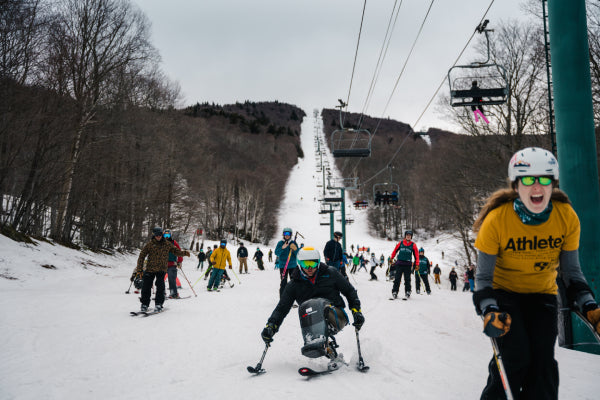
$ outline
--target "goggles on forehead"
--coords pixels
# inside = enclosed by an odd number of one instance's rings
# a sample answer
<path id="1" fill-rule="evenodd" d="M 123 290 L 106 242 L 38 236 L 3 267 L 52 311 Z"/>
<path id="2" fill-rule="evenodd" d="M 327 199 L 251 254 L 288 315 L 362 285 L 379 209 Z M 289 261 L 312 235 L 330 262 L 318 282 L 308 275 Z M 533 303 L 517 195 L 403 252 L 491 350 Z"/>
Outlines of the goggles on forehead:
<path id="1" fill-rule="evenodd" d="M 542 186 L 547 186 L 551 184 L 553 180 L 552 178 L 545 176 L 536 177 L 532 176 L 523 176 L 519 178 L 521 182 L 524 186 L 531 186 L 536 183 L 536 179 Z"/>
<path id="2" fill-rule="evenodd" d="M 312 269 L 317 267 L 319 263 L 318 260 L 298 260 L 298 262 L 302 268 L 308 269 Z"/>

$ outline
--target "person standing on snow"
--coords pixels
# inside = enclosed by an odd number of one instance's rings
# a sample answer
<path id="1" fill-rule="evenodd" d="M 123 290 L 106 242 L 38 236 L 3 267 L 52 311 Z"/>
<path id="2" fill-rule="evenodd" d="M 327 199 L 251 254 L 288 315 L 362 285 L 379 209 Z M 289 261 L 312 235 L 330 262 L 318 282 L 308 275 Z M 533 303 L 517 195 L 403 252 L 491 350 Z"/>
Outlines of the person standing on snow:
<path id="1" fill-rule="evenodd" d="M 239 263 L 239 273 L 242 274 L 244 270 L 245 270 L 246 275 L 248 272 L 247 259 L 248 255 L 248 251 L 246 247 L 244 247 L 243 243 L 240 242 L 239 247 L 237 251 L 237 255 Z"/>
<path id="2" fill-rule="evenodd" d="M 282 232 L 283 234 L 283 239 L 278 242 L 275 249 L 275 254 L 277 257 L 277 261 L 274 267 L 279 271 L 280 279 L 280 285 L 279 292 L 280 298 L 288 282 L 288 278 L 296 267 L 297 265 L 296 256 L 298 252 L 298 245 L 292 238 L 292 234 L 293 232 L 291 228 L 284 228 Z"/>
<path id="3" fill-rule="evenodd" d="M 226 249 L 227 241 L 224 239 L 222 239 L 218 248 L 213 251 L 210 257 L 211 264 L 213 268 L 212 269 L 210 278 L 208 282 L 207 291 L 217 291 L 221 282 L 222 277 L 226 267 L 226 262 L 231 270 L 232 268 L 232 264 L 230 252 Z"/>
<path id="4" fill-rule="evenodd" d="M 430 295 L 431 293 L 430 287 L 428 279 L 428 275 L 430 271 L 430 262 L 427 257 L 425 257 L 423 248 L 419 248 L 419 266 L 417 271 L 415 271 L 415 281 L 416 293 L 419 294 L 421 285 L 420 284 L 421 280 L 423 282 L 427 294 Z"/>
<path id="5" fill-rule="evenodd" d="M 305 247 L 299 250 L 297 257 L 299 268 L 295 268 L 292 273 L 290 282 L 286 286 L 278 303 L 261 333 L 262 340 L 269 345 L 295 301 L 299 304 L 299 314 L 304 344 L 301 351 L 304 356 L 314 358 L 324 356 L 330 359 L 330 365 L 332 370 L 340 365 L 336 349 L 337 345 L 334 336 L 350 322 L 344 309 L 346 305 L 340 294 L 345 295 L 354 320 L 353 326 L 359 331 L 365 320 L 360 308 L 361 304 L 356 290 L 345 277 L 341 275 L 337 269 L 320 262 L 320 253 L 312 247 Z"/>
<path id="6" fill-rule="evenodd" d="M 136 268 L 131 278 L 132 281 L 138 276 L 143 274 L 143 283 L 141 293 L 141 312 L 147 312 L 150 303 L 153 281 L 156 280 L 155 311 L 159 312 L 162 310 L 165 296 L 165 287 L 164 278 L 167 271 L 167 265 L 170 253 L 176 256 L 191 256 L 187 250 L 183 251 L 179 249 L 172 243 L 164 239 L 162 227 L 154 227 L 151 240 L 144 246 L 139 255 Z M 144 262 L 147 256 L 147 263 L 144 271 Z"/>
<path id="7" fill-rule="evenodd" d="M 268 256 L 268 260 L 269 262 L 273 262 L 273 253 L 272 249 L 269 249 Z"/>
<path id="8" fill-rule="evenodd" d="M 434 280 L 435 284 L 441 284 L 440 276 L 441 274 L 441 270 L 438 264 L 437 263 L 433 270 L 434 276 Z"/>
<path id="9" fill-rule="evenodd" d="M 333 238 L 326 243 L 323 253 L 324 258 L 327 265 L 335 267 L 342 275 L 348 278 L 343 261 L 343 250 L 341 244 L 339 243 L 343 236 L 342 232 L 336 231 Z"/>
<path id="10" fill-rule="evenodd" d="M 475 273 L 474 266 L 469 266 L 466 272 L 468 283 L 469 281 L 469 287 L 471 292 L 474 292 L 475 284 Z"/>
<path id="11" fill-rule="evenodd" d="M 530 147 L 515 152 L 508 165 L 509 188 L 498 190 L 489 197 L 472 228 L 477 234 L 475 245 L 478 251 L 477 270 L 473 300 L 477 314 L 483 316 L 483 330 L 486 335 L 495 339 L 503 360 L 509 386 L 516 398 L 553 400 L 558 398 L 559 370 L 554 354 L 558 330 L 557 274 L 560 266 L 560 279 L 566 287 L 567 301 L 576 306 L 600 334 L 600 311 L 580 267 L 579 258 L 580 221 L 566 194 L 558 189 L 559 165 L 553 154 L 543 148 Z M 493 357 L 489 364 L 489 376 L 481 398 L 505 398 L 505 393 L 497 365 Z"/>
<path id="12" fill-rule="evenodd" d="M 177 269 L 181 268 L 181 264 L 183 260 L 183 258 L 170 253 L 169 254 L 167 273 L 169 285 L 169 298 L 179 298 L 177 280 Z M 181 250 L 180 246 L 177 242 L 173 237 L 170 229 L 165 229 L 162 236 L 176 247 Z"/>
<path id="13" fill-rule="evenodd" d="M 204 262 L 206 259 L 206 255 L 203 250 L 202 248 L 201 248 L 198 254 L 198 261 L 197 271 L 198 269 L 201 271 L 203 270 L 203 266 Z"/>
<path id="14" fill-rule="evenodd" d="M 378 279 L 375 273 L 374 272 L 378 265 L 375 257 L 375 253 L 372 253 L 371 256 L 370 261 L 369 259 L 371 269 L 370 270 L 370 276 L 371 276 L 370 280 L 376 280 Z"/>
<path id="15" fill-rule="evenodd" d="M 457 289 L 457 285 L 458 275 L 456 271 L 455 272 L 455 267 L 452 267 L 452 269 L 450 273 L 449 274 L 449 278 L 451 285 L 450 291 L 456 291 Z"/>
<path id="16" fill-rule="evenodd" d="M 410 277 L 413 264 L 412 258 L 415 257 L 415 270 L 418 270 L 419 258 L 417 246 L 412 240 L 413 234 L 413 230 L 407 230 L 404 235 L 404 239 L 399 242 L 394 249 L 391 255 L 392 260 L 397 254 L 397 258 L 394 263 L 395 271 L 395 278 L 392 290 L 392 294 L 393 298 L 397 298 L 398 293 L 402 277 L 404 274 L 405 297 L 409 299 L 411 292 L 411 281 Z"/>

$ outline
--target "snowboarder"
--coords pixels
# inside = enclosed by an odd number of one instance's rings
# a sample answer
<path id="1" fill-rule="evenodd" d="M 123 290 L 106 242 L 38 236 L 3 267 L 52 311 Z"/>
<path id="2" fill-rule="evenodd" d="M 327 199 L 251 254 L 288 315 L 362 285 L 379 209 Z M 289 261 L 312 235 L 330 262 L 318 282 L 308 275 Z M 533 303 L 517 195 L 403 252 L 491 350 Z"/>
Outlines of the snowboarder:
<path id="1" fill-rule="evenodd" d="M 240 242 L 239 247 L 237 251 L 237 255 L 239 263 L 239 272 L 240 274 L 244 273 L 244 270 L 247 275 L 248 271 L 247 260 L 248 255 L 248 251 L 244 244 Z"/>
<path id="2" fill-rule="evenodd" d="M 210 259 L 212 266 L 211 276 L 208 282 L 207 291 L 217 291 L 226 267 L 226 262 L 231 270 L 232 268 L 232 264 L 231 257 L 230 253 L 226 247 L 227 243 L 226 239 L 222 239 L 218 248 L 213 251 L 210 257 Z"/>
<path id="3" fill-rule="evenodd" d="M 357 272 L 357 269 L 360 263 L 360 259 L 358 253 L 357 253 L 353 256 L 352 260 L 352 264 L 353 264 L 351 271 L 352 275 L 353 274 Z"/>
<path id="4" fill-rule="evenodd" d="M 450 291 L 456 291 L 457 289 L 457 285 L 458 275 L 456 271 L 455 272 L 455 267 L 452 267 L 452 269 L 450 273 L 449 274 L 449 278 L 451 285 Z"/>
<path id="5" fill-rule="evenodd" d="M 413 232 L 411 229 L 404 232 L 404 239 L 399 242 L 394 249 L 391 255 L 392 260 L 397 254 L 397 258 L 394 264 L 395 270 L 395 278 L 392 290 L 392 294 L 393 298 L 397 298 L 398 293 L 402 277 L 404 274 L 405 298 L 409 298 L 411 293 L 411 279 L 410 279 L 413 262 L 412 261 L 413 255 L 415 259 L 415 270 L 418 270 L 419 260 L 418 249 L 416 244 L 412 242 Z"/>
<path id="6" fill-rule="evenodd" d="M 376 280 L 378 279 L 375 273 L 374 272 L 378 265 L 375 257 L 375 253 L 372 253 L 371 256 L 370 261 L 369 259 L 371 269 L 370 270 L 370 276 L 371 276 L 370 280 Z"/>
<path id="7" fill-rule="evenodd" d="M 510 187 L 496 191 L 488 199 L 472 228 L 477 234 L 475 245 L 478 251 L 477 272 L 473 300 L 477 314 L 483 316 L 483 332 L 496 342 L 503 360 L 506 376 L 501 377 L 493 357 L 489 365 L 489 376 L 481 398 L 506 398 L 501 378 L 507 378 L 510 389 L 516 398 L 558 399 L 559 370 L 554 355 L 557 333 L 558 304 L 557 269 L 560 265 L 560 277 L 566 287 L 567 301 L 578 309 L 600 333 L 600 311 L 580 267 L 578 254 L 580 231 L 579 219 L 566 194 L 558 189 L 559 165 L 553 154 L 541 148 L 530 147 L 515 152 L 508 165 Z"/>
<path id="8" fill-rule="evenodd" d="M 136 276 L 143 275 L 143 282 L 140 301 L 141 301 L 141 312 L 147 312 L 150 303 L 153 281 L 156 280 L 155 311 L 160 312 L 163 306 L 165 294 L 165 289 L 164 278 L 167 268 L 168 258 L 171 253 L 177 256 L 191 256 L 187 250 L 183 251 L 177 248 L 163 237 L 163 229 L 159 227 L 154 227 L 152 235 L 152 239 L 144 246 L 139 255 L 136 268 L 131 278 L 132 282 Z M 144 263 L 147 256 L 147 262 L 144 270 Z"/>
<path id="9" fill-rule="evenodd" d="M 427 294 L 430 295 L 431 293 L 430 287 L 428 279 L 428 275 L 430 271 L 430 262 L 427 257 L 425 257 L 423 248 L 419 248 L 419 266 L 417 271 L 415 271 L 415 285 L 417 294 L 421 293 L 420 292 L 421 284 L 420 282 L 422 281 L 425 288 Z"/>
<path id="10" fill-rule="evenodd" d="M 296 242 L 292 239 L 293 229 L 285 227 L 282 232 L 284 238 L 278 242 L 276 246 L 275 253 L 277 257 L 277 261 L 275 268 L 279 270 L 280 278 L 280 286 L 279 290 L 280 298 L 288 281 L 288 278 L 296 267 L 297 265 L 296 256 L 298 252 L 298 247 Z"/>
<path id="11" fill-rule="evenodd" d="M 333 238 L 326 243 L 323 253 L 324 258 L 327 265 L 335 267 L 342 275 L 348 278 L 343 261 L 343 250 L 341 244 L 339 243 L 343 236 L 342 232 L 336 231 L 333 236 Z"/>
<path id="12" fill-rule="evenodd" d="M 262 258 L 263 256 L 263 254 L 259 247 L 254 253 L 253 260 L 256 261 L 258 269 L 260 270 L 264 270 L 264 266 Z"/>
<path id="13" fill-rule="evenodd" d="M 183 258 L 175 255 L 169 252 L 167 273 L 168 277 L 169 287 L 169 298 L 179 298 L 178 290 L 177 290 L 180 285 L 178 285 L 177 271 L 178 267 L 180 270 Z M 165 229 L 163 233 L 163 237 L 168 241 L 174 245 L 181 250 L 181 248 L 177 242 L 173 237 L 170 229 Z"/>
<path id="14" fill-rule="evenodd" d="M 337 269 L 320 262 L 320 253 L 312 247 L 305 247 L 298 251 L 297 257 L 299 268 L 294 269 L 291 276 L 291 280 L 285 289 L 261 334 L 264 341 L 268 344 L 273 341 L 273 337 L 278 330 L 295 301 L 300 304 L 299 309 L 300 324 L 304 343 L 301 351 L 304 356 L 311 358 L 327 357 L 330 361 L 327 369 L 337 369 L 343 360 L 336 350 L 338 346 L 334 336 L 350 322 L 344 309 L 346 305 L 340 294 L 345 296 L 352 314 L 356 330 L 360 330 L 365 320 L 360 308 L 360 302 L 356 290 L 345 277 L 341 275 Z"/>

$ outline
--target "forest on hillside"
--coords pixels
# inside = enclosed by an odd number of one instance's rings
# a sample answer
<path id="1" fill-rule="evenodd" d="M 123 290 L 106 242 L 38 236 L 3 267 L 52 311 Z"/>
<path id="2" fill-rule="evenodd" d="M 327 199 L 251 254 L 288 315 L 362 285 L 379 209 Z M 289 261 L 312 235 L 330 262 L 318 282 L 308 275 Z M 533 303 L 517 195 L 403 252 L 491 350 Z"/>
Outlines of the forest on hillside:
<path id="1" fill-rule="evenodd" d="M 267 241 L 273 234 L 282 190 L 292 167 L 302 155 L 299 140 L 300 124 L 305 113 L 297 107 L 275 101 L 258 103 L 248 101 L 231 105 L 201 104 L 179 109 L 180 88 L 159 69 L 159 56 L 149 40 L 149 25 L 145 16 L 129 2 L 106 0 L 74 1 L 10 0 L 2 2 L 0 41 L 3 56 L 0 60 L 0 224 L 2 232 L 14 238 L 47 237 L 63 243 L 91 248 L 136 248 L 147 239 L 149 231 L 156 225 L 186 233 L 200 229 L 213 240 L 230 234 L 256 241 Z"/>

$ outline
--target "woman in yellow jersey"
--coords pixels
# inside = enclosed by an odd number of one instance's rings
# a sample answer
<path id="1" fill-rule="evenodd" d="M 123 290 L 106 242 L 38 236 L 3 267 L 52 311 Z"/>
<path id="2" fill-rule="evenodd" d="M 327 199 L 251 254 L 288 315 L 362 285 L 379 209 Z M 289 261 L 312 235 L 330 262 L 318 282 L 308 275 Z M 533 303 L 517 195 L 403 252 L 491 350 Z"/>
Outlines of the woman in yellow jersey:
<path id="1" fill-rule="evenodd" d="M 484 334 L 497 339 L 510 387 L 515 399 L 558 399 L 558 366 L 554 356 L 554 348 L 557 335 L 557 270 L 559 266 L 570 299 L 600 332 L 600 310 L 581 271 L 578 254 L 580 230 L 579 220 L 566 194 L 557 188 L 559 173 L 557 160 L 550 152 L 540 148 L 530 147 L 517 152 L 510 161 L 508 169 L 510 188 L 502 189 L 492 194 L 478 216 L 473 228 L 478 233 L 475 246 L 478 250 L 477 272 L 473 300 L 478 314 L 484 315 Z M 480 399 L 506 399 L 497 366 L 492 358 L 489 367 L 489 377 Z"/>

